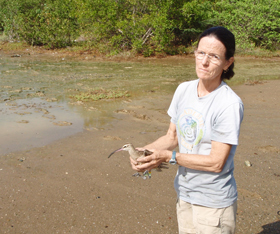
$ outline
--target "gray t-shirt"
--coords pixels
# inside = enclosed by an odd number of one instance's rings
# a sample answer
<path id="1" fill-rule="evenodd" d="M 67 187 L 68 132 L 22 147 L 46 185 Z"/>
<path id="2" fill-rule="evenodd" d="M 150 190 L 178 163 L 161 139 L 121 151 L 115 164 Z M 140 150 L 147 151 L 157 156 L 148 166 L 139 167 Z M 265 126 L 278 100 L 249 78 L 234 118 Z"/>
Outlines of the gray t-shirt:
<path id="1" fill-rule="evenodd" d="M 220 86 L 209 94 L 203 97 L 198 97 L 197 90 L 198 80 L 186 82 L 179 85 L 175 93 L 168 111 L 168 113 L 171 118 L 171 122 L 175 124 L 177 133 L 180 153 L 193 154 L 209 155 L 211 150 L 211 140 L 224 143 L 231 144 L 232 148 L 223 169 L 220 173 L 208 172 L 195 170 L 179 166 L 175 179 L 174 184 L 178 197 L 183 200 L 190 203 L 215 208 L 223 208 L 231 205 L 237 200 L 237 190 L 235 180 L 233 176 L 234 164 L 233 160 L 238 142 L 238 138 L 240 130 L 240 125 L 242 121 L 244 108 L 241 100 L 225 82 L 222 82 Z"/>

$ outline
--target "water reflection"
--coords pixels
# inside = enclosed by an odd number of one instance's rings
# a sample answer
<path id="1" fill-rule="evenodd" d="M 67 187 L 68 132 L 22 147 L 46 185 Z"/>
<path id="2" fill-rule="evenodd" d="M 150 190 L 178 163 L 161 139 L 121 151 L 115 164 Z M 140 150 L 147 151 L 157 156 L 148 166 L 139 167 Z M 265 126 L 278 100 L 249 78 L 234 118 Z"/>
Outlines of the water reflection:
<path id="1" fill-rule="evenodd" d="M 70 104 L 65 101 L 55 102 L 49 102 L 40 98 L 33 98 L 29 99 L 19 99 L 12 101 L 8 101 L 4 103 L 0 103 L 0 111 L 1 115 L 0 124 L 0 156 L 11 152 L 21 150 L 27 150 L 34 147 L 44 146 L 56 140 L 58 140 L 85 130 L 96 130 L 110 127 L 110 123 L 115 118 L 113 110 L 120 108 L 125 103 L 118 101 L 112 102 L 105 104 L 100 104 L 94 108 Z"/>
<path id="2" fill-rule="evenodd" d="M 0 104 L 1 117 L 0 124 L 1 131 L 0 136 L 0 155 L 19 150 L 26 150 L 33 147 L 42 146 L 54 141 L 78 132 L 82 131 L 83 127 L 83 119 L 76 113 L 71 111 L 65 103 L 50 103 L 38 98 L 28 99 L 29 100 L 21 99 Z"/>

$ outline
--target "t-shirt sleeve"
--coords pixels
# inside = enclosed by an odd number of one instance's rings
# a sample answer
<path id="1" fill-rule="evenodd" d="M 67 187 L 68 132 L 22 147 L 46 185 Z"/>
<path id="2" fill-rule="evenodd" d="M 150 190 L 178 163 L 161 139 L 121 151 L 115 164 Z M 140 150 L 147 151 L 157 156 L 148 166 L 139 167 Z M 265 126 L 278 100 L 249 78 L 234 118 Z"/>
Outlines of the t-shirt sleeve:
<path id="1" fill-rule="evenodd" d="M 177 120 L 177 114 L 178 106 L 178 102 L 181 91 L 180 92 L 181 88 L 181 85 L 179 85 L 176 90 L 173 96 L 171 103 L 167 112 L 168 114 L 171 118 L 171 120 L 170 121 L 175 124 L 176 124 Z"/>
<path id="2" fill-rule="evenodd" d="M 243 119 L 244 107 L 242 103 L 237 102 L 237 103 L 232 104 L 225 109 L 216 119 L 213 126 L 211 140 L 212 140 L 233 145 L 238 145 L 238 139 L 240 131 L 240 126 Z"/>

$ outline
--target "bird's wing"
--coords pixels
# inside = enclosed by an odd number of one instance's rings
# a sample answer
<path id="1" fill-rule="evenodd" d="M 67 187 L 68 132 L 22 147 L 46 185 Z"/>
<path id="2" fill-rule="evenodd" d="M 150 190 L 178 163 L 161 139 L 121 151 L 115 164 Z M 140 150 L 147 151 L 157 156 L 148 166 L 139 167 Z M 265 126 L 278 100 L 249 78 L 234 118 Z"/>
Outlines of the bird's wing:
<path id="1" fill-rule="evenodd" d="M 152 154 L 154 153 L 150 151 L 145 149 L 144 151 L 144 155 L 147 156 Z"/>

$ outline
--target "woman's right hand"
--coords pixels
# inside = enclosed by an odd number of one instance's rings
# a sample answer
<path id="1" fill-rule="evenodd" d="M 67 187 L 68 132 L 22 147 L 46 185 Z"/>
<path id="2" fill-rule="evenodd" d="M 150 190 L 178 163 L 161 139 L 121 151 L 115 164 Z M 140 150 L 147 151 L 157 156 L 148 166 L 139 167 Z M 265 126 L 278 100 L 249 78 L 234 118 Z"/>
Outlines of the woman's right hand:
<path id="1" fill-rule="evenodd" d="M 130 162 L 133 170 L 140 172 L 142 171 L 140 170 L 136 167 L 138 164 L 138 162 L 134 160 L 130 157 Z"/>

